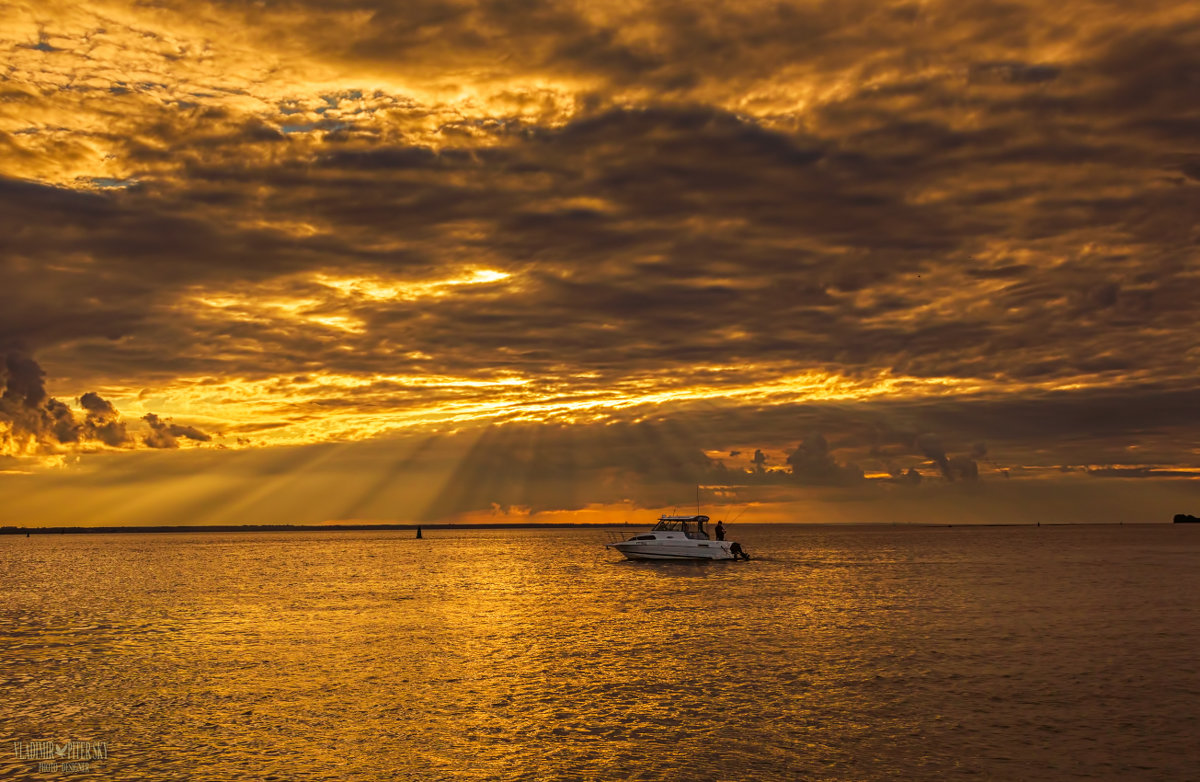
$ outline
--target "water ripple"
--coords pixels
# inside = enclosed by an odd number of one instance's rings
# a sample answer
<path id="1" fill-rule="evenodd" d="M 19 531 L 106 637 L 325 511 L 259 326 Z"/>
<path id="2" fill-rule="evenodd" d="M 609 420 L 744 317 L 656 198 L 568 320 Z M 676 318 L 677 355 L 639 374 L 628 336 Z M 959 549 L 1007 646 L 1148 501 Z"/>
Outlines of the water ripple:
<path id="1" fill-rule="evenodd" d="M 827 528 L 742 526 L 746 548 L 766 555 L 746 563 L 635 563 L 614 559 L 593 531 L 430 532 L 422 542 L 394 533 L 62 536 L 0 539 L 0 744 L 43 738 L 106 741 L 110 754 L 98 766 L 110 779 L 449 780 L 709 780 L 1062 779 L 1188 779 L 1200 761 L 1191 733 L 1200 681 L 1195 655 L 1200 636 L 1194 597 L 1200 584 L 1200 536 L 1178 528 Z M 0 757 L 2 779 L 45 779 L 10 751 Z"/>

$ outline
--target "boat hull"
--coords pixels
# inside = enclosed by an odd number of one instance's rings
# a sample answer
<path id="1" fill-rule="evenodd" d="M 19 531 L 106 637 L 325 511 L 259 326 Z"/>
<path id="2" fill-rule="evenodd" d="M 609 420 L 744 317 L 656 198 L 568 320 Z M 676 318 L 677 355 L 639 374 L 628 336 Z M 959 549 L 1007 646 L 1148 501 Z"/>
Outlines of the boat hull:
<path id="1" fill-rule="evenodd" d="M 688 560 L 731 560 L 735 558 L 730 550 L 730 542 L 711 542 L 706 544 L 684 545 L 669 545 L 669 541 L 657 543 L 646 541 L 626 541 L 609 545 L 631 560 L 683 561 Z"/>

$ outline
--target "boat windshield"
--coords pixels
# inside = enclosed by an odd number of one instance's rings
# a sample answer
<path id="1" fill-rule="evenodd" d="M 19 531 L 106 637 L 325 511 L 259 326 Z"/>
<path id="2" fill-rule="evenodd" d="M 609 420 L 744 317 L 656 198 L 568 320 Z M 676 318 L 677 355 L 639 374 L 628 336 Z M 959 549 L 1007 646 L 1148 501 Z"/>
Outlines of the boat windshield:
<path id="1" fill-rule="evenodd" d="M 698 516 L 680 517 L 662 516 L 652 531 L 683 531 L 688 538 L 708 540 L 709 536 L 704 527 L 705 523 L 709 520 L 707 516 Z"/>

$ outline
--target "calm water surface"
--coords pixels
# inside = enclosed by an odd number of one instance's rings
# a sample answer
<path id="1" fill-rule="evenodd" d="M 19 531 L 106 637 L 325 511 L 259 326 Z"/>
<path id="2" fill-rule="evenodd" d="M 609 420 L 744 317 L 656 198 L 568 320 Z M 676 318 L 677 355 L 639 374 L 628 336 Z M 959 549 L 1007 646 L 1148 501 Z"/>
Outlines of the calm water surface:
<path id="1" fill-rule="evenodd" d="M 1 537 L 0 547 L 0 779 L 227 780 L 569 780 L 1200 779 L 1200 526 L 949 528 L 734 526 L 731 535 L 757 557 L 749 563 L 630 563 L 603 549 L 604 533 L 595 530 L 431 531 L 419 542 L 408 533 L 173 534 Z M 36 739 L 106 741 L 109 755 L 85 776 L 43 771 L 15 755 L 11 742 Z"/>

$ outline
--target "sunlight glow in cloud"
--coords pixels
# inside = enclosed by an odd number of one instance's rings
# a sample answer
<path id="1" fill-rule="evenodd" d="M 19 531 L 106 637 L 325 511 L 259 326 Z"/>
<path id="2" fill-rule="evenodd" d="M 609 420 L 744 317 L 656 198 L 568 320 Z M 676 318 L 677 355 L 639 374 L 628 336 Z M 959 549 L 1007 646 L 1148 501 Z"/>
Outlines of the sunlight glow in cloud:
<path id="1" fill-rule="evenodd" d="M 276 320 L 315 324 L 319 326 L 351 332 L 362 332 L 362 323 L 345 314 L 328 314 L 319 310 L 322 302 L 315 298 L 305 298 L 286 300 L 273 300 L 244 295 L 197 296 L 195 302 L 220 311 L 222 317 L 237 321 L 267 323 Z"/>
<path id="2" fill-rule="evenodd" d="M 994 392 L 995 388 L 954 378 L 896 377 L 886 373 L 869 378 L 810 372 L 745 383 L 746 366 L 713 366 L 703 368 L 710 382 L 659 374 L 600 385 L 588 377 L 554 379 L 502 374 L 485 378 L 428 374 L 361 376 L 323 373 L 297 378 L 275 377 L 252 380 L 195 379 L 135 393 L 109 391 L 119 408 L 136 415 L 149 408 L 184 416 L 222 434 L 221 443 L 229 447 L 314 443 L 323 441 L 365 439 L 397 431 L 432 432 L 485 423 L 594 423 L 616 420 L 632 421 L 682 414 L 697 404 L 784 406 L 814 402 L 864 402 L 874 399 L 919 400 Z M 1025 386 L 1006 390 L 1009 395 L 1032 389 Z M 768 369 L 759 367 L 753 374 L 758 378 Z M 1052 385 L 1038 390 L 1057 390 Z"/>
<path id="3" fill-rule="evenodd" d="M 333 289 L 348 297 L 377 301 L 400 300 L 413 300 L 424 297 L 433 297 L 450 295 L 455 287 L 491 284 L 509 279 L 512 275 L 508 273 L 489 269 L 476 269 L 463 277 L 429 281 L 413 282 L 388 281 L 380 278 L 340 277 L 317 275 L 314 279 L 321 284 Z"/>

